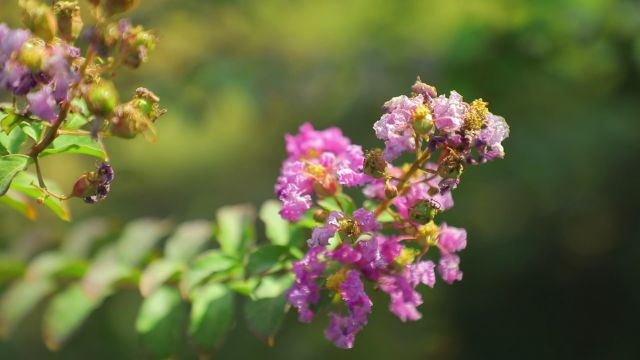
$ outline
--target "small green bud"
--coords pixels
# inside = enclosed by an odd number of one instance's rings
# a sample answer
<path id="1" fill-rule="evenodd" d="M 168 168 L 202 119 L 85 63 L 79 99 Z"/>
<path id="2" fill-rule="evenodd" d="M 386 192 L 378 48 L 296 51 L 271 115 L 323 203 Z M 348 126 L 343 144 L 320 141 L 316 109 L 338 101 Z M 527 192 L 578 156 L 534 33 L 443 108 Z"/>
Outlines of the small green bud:
<path id="1" fill-rule="evenodd" d="M 35 0 L 20 0 L 19 5 L 23 11 L 23 21 L 26 27 L 35 35 L 47 41 L 51 40 L 56 36 L 57 30 L 57 23 L 56 18 L 51 8 L 47 5 Z"/>
<path id="2" fill-rule="evenodd" d="M 425 116 L 414 120 L 413 123 L 413 128 L 417 134 L 421 135 L 425 135 L 430 133 L 433 130 L 434 126 L 433 120 L 431 114 L 429 114 Z"/>
<path id="3" fill-rule="evenodd" d="M 440 211 L 441 207 L 438 203 L 432 200 L 420 200 L 410 208 L 409 213 L 409 220 L 416 223 L 422 224 L 426 224 L 433 220 Z"/>
<path id="4" fill-rule="evenodd" d="M 24 65 L 28 67 L 32 72 L 36 72 L 41 71 L 44 65 L 46 58 L 46 50 L 44 41 L 37 38 L 33 38 L 25 42 L 19 54 L 19 61 Z"/>
<path id="5" fill-rule="evenodd" d="M 57 20 L 59 36 L 65 40 L 71 42 L 78 38 L 82 30 L 83 22 L 80 13 L 80 7 L 77 1 L 59 1 L 54 4 L 53 9 Z"/>
<path id="6" fill-rule="evenodd" d="M 113 82 L 106 80 L 102 80 L 98 83 L 92 84 L 84 94 L 88 106 L 93 113 L 98 116 L 106 116 L 112 113 L 118 104 L 118 94 Z"/>
<path id="7" fill-rule="evenodd" d="M 398 191 L 397 187 L 389 183 L 389 181 L 387 181 L 386 180 L 384 189 L 386 198 L 388 199 L 392 199 L 394 198 L 398 195 Z"/>
<path id="8" fill-rule="evenodd" d="M 338 221 L 340 226 L 339 231 L 344 234 L 348 237 L 354 240 L 357 239 L 361 232 L 360 228 L 357 222 L 350 218 L 343 218 Z"/>
<path id="9" fill-rule="evenodd" d="M 384 158 L 384 153 L 382 149 L 377 148 L 366 151 L 365 158 L 363 167 L 364 169 L 364 173 L 374 178 L 382 178 L 386 176 L 387 163 Z"/>

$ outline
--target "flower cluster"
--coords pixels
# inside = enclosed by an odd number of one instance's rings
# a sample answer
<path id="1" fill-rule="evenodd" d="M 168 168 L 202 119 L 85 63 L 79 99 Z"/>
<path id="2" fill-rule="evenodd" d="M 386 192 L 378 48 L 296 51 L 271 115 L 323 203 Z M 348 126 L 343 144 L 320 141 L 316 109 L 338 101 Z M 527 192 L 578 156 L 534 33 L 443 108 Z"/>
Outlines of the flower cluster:
<path id="1" fill-rule="evenodd" d="M 44 197 L 53 196 L 61 200 L 78 196 L 88 203 L 94 203 L 106 197 L 113 177 L 113 170 L 104 162 L 96 172 L 87 172 L 78 178 L 70 196 L 60 195 L 48 191 L 37 160 L 61 135 L 67 138 L 63 141 L 69 150 L 79 143 L 86 144 L 91 141 L 93 149 L 84 153 L 104 160 L 108 159 L 102 139 L 109 136 L 131 138 L 142 135 L 151 140 L 156 138 L 154 123 L 166 111 L 159 106 L 159 98 L 147 88 L 139 87 L 130 100 L 122 102 L 113 80 L 121 66 L 136 68 L 148 60 L 149 53 L 155 48 L 157 37 L 153 32 L 132 24 L 128 19 L 118 19 L 114 17 L 132 8 L 138 0 L 91 0 L 87 11 L 93 18 L 93 25 L 85 25 L 81 15 L 80 3 L 76 0 L 54 1 L 50 4 L 36 0 L 19 0 L 26 29 L 12 29 L 0 23 L 0 87 L 8 91 L 13 101 L 2 105 L 2 117 L 12 113 L 16 123 L 3 123 L 3 132 L 22 131 L 18 124 L 30 127 L 30 136 L 15 136 L 25 139 L 25 143 L 34 140 L 26 154 L 36 166 L 39 190 Z M 58 149 L 56 153 L 67 151 Z"/>
<path id="2" fill-rule="evenodd" d="M 365 288 L 370 287 L 388 294 L 390 311 L 403 321 L 420 319 L 419 305 L 423 302 L 422 295 L 416 289 L 421 284 L 433 288 L 438 275 L 447 285 L 463 279 L 458 253 L 467 245 L 467 230 L 436 222 L 437 215 L 453 206 L 452 191 L 458 186 L 465 166 L 479 164 L 504 156 L 502 141 L 508 137 L 509 129 L 504 119 L 489 112 L 486 103 L 480 99 L 467 104 L 455 90 L 448 96 L 438 95 L 435 88 L 418 80 L 412 87 L 412 96 L 398 96 L 384 103 L 382 116 L 373 126 L 376 136 L 385 142 L 385 149 L 372 149 L 363 154 L 361 147 L 354 145 L 336 128 L 319 131 L 304 123 L 298 134 L 286 136 L 288 157 L 284 162 L 276 186 L 276 192 L 282 202 L 281 216 L 289 221 L 296 222 L 312 216 L 319 224 L 313 227 L 304 258 L 294 263 L 295 283 L 286 293 L 286 298 L 298 311 L 300 321 L 310 322 L 315 312 L 327 303 L 332 304 L 325 336 L 337 346 L 343 348 L 353 348 L 356 334 L 366 325 L 373 306 Z M 367 200 L 357 209 L 350 197 L 343 193 L 342 186 L 360 189 Z M 407 153 L 415 155 L 414 159 L 402 164 L 391 164 L 394 160 L 406 158 Z M 327 201 L 313 201 L 332 199 L 339 210 L 327 205 Z"/>

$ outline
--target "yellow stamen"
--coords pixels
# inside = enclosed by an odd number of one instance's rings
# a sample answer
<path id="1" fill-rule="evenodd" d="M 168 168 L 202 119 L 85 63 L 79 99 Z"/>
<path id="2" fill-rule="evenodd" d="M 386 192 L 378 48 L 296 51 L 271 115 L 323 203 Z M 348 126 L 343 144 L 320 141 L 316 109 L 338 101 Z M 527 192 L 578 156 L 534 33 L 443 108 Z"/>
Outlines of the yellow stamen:
<path id="1" fill-rule="evenodd" d="M 470 105 L 470 107 L 465 117 L 464 127 L 470 130 L 479 130 L 483 126 L 485 117 L 488 113 L 487 102 L 485 102 L 481 99 L 475 99 Z"/>

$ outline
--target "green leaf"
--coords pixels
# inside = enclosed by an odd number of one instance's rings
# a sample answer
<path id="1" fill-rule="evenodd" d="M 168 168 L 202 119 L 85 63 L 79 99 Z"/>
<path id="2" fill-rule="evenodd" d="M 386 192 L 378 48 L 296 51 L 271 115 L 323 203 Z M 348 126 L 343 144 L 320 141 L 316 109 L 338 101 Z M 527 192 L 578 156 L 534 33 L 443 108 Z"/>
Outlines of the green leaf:
<path id="1" fill-rule="evenodd" d="M 107 156 L 102 145 L 98 142 L 89 136 L 81 135 L 59 135 L 52 143 L 49 147 L 40 153 L 40 157 L 44 157 L 49 155 L 65 153 L 82 154 L 92 156 L 106 161 Z"/>
<path id="2" fill-rule="evenodd" d="M 20 152 L 20 149 L 26 139 L 26 135 L 20 127 L 16 127 L 9 133 L 6 142 L 5 147 L 8 151 L 8 152 L 12 154 L 16 154 Z"/>
<path id="3" fill-rule="evenodd" d="M 19 125 L 23 132 L 33 140 L 36 142 L 39 141 L 40 138 L 43 130 L 43 126 L 41 122 L 34 122 L 20 121 Z"/>
<path id="4" fill-rule="evenodd" d="M 239 264 L 238 260 L 228 256 L 217 250 L 210 250 L 195 259 L 189 270 L 183 275 L 182 280 L 181 287 L 184 293 L 189 293 L 191 289 L 209 277 L 216 273 L 226 271 Z"/>
<path id="5" fill-rule="evenodd" d="M 65 130 L 76 130 L 81 128 L 89 122 L 89 119 L 80 113 L 74 112 L 69 114 L 63 126 L 61 127 Z"/>
<path id="6" fill-rule="evenodd" d="M 287 245 L 289 242 L 289 223 L 283 219 L 279 213 L 282 204 L 276 200 L 268 200 L 261 206 L 259 217 L 265 224 L 266 237 L 274 244 L 279 245 Z"/>
<path id="7" fill-rule="evenodd" d="M 30 158 L 24 155 L 15 154 L 13 155 L 6 155 L 0 157 L 0 196 L 4 195 L 7 191 L 13 180 L 17 174 L 24 170 L 27 166 L 29 162 Z"/>
<path id="8" fill-rule="evenodd" d="M 36 175 L 26 172 L 22 172 L 17 175 L 11 185 L 10 189 L 16 191 L 34 199 L 38 200 L 42 199 L 43 195 L 42 191 L 36 186 L 37 180 Z M 51 196 L 47 196 L 42 204 L 47 207 L 57 215 L 61 219 L 65 221 L 70 221 L 71 218 L 69 210 L 66 204 L 62 201 Z M 59 193 L 61 192 L 54 182 L 45 179 L 47 185 L 50 190 Z"/>
<path id="9" fill-rule="evenodd" d="M 37 217 L 37 213 L 33 204 L 28 201 L 24 196 L 11 190 L 10 190 L 4 195 L 0 196 L 0 203 L 8 206 L 12 208 L 17 211 L 30 220 L 35 220 Z"/>
<path id="10" fill-rule="evenodd" d="M 140 279 L 139 288 L 142 295 L 146 297 L 150 295 L 154 290 L 165 283 L 174 275 L 182 270 L 183 266 L 181 263 L 167 259 L 158 259 L 150 264 L 144 271 Z"/>
<path id="11" fill-rule="evenodd" d="M 66 255 L 60 252 L 50 251 L 38 255 L 30 262 L 25 275 L 26 278 L 33 281 L 41 279 L 50 278 L 55 273 L 67 266 L 71 261 Z"/>
<path id="12" fill-rule="evenodd" d="M 190 337 L 197 347 L 206 351 L 210 351 L 216 348 L 222 342 L 232 326 L 234 315 L 234 297 L 232 291 L 228 288 L 221 284 L 216 283 L 213 283 L 202 286 L 192 293 L 191 299 L 193 303 L 191 311 L 189 330 Z"/>
<path id="13" fill-rule="evenodd" d="M 126 265 L 121 263 L 116 257 L 116 250 L 112 247 L 105 247 L 90 266 L 81 282 L 83 288 L 90 297 L 97 299 L 102 299 L 110 295 L 113 291 L 114 286 L 117 282 L 130 276 L 133 270 Z"/>
<path id="14" fill-rule="evenodd" d="M 9 134 L 19 123 L 23 117 L 11 112 L 10 113 L 2 112 L 0 115 L 0 127 L 5 133 Z M 12 111 L 14 110 L 9 110 Z"/>
<path id="15" fill-rule="evenodd" d="M 212 236 L 212 226 L 211 222 L 203 220 L 196 220 L 183 223 L 177 228 L 175 232 L 167 241 L 165 247 L 165 256 L 170 259 L 178 261 L 189 261 L 201 251 L 208 243 Z"/>
<path id="16" fill-rule="evenodd" d="M 287 258 L 289 251 L 288 247 L 280 245 L 268 245 L 257 248 L 254 252 L 250 254 L 247 267 L 248 275 L 259 275 L 272 269 L 282 261 Z"/>
<path id="17" fill-rule="evenodd" d="M 110 228 L 109 223 L 106 219 L 98 218 L 92 218 L 75 224 L 63 240 L 61 246 L 61 251 L 71 257 L 80 258 L 86 258 L 89 254 L 94 244 L 109 233 Z"/>
<path id="18" fill-rule="evenodd" d="M 253 298 L 256 299 L 271 298 L 281 296 L 286 290 L 290 288 L 294 281 L 294 275 L 291 273 L 280 275 L 273 275 L 267 276 L 261 279 L 260 283 L 255 289 L 253 294 Z"/>
<path id="19" fill-rule="evenodd" d="M 137 266 L 142 260 L 157 243 L 157 242 L 169 232 L 169 222 L 161 220 L 148 218 L 142 218 L 129 223 L 118 241 L 116 246 L 117 256 L 124 264 L 132 266 Z"/>
<path id="20" fill-rule="evenodd" d="M 22 260 L 13 256 L 2 254 L 0 254 L 0 285 L 2 285 L 8 281 L 21 277 L 25 271 L 26 266 Z"/>
<path id="21" fill-rule="evenodd" d="M 144 345 L 158 358 L 164 358 L 175 354 L 180 350 L 182 329 L 186 315 L 185 308 L 179 293 L 177 289 L 165 286 L 157 289 L 148 297 L 144 301 L 140 309 L 136 322 L 136 328 Z"/>
<path id="22" fill-rule="evenodd" d="M 337 211 L 344 212 L 348 215 L 351 215 L 356 208 L 356 207 L 352 199 L 347 195 L 343 193 L 337 193 L 332 197 L 330 197 L 319 200 L 318 203 L 320 206 L 329 211 Z"/>
<path id="23" fill-rule="evenodd" d="M 55 289 L 55 285 L 51 280 L 45 279 L 40 279 L 36 281 L 20 280 L 12 284 L 10 288 L 4 292 L 0 302 L 0 337 L 6 337 L 13 333 L 17 325 L 48 295 Z"/>
<path id="24" fill-rule="evenodd" d="M 255 232 L 254 227 L 255 215 L 254 210 L 251 206 L 245 205 L 237 205 L 235 206 L 223 207 L 218 210 L 217 215 L 218 226 L 217 239 L 220 244 L 222 250 L 225 254 L 238 257 L 242 255 L 247 248 L 252 245 L 255 240 Z"/>
<path id="25" fill-rule="evenodd" d="M 244 316 L 247 327 L 255 336 L 264 341 L 270 346 L 274 345 L 275 336 L 279 329 L 289 309 L 289 305 L 283 295 L 278 297 L 258 299 L 254 301 L 250 300 L 245 301 L 244 308 Z"/>
<path id="26" fill-rule="evenodd" d="M 101 303 L 101 299 L 96 299 L 88 296 L 79 284 L 73 284 L 53 298 L 45 312 L 43 320 L 43 334 L 47 347 L 52 350 L 57 350 L 75 333 L 89 316 L 93 310 L 97 308 Z"/>

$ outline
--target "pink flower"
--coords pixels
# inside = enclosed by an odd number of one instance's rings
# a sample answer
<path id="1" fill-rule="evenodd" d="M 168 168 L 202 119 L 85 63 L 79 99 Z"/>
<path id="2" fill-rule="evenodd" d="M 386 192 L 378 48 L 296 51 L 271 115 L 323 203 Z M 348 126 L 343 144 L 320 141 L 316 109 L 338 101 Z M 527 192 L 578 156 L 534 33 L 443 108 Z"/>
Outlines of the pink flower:
<path id="1" fill-rule="evenodd" d="M 385 141 L 384 158 L 389 162 L 397 158 L 402 152 L 415 151 L 415 135 L 412 123 L 414 110 L 425 101 L 423 96 L 419 95 L 412 98 L 403 95 L 393 98 L 386 102 L 384 106 L 385 114 L 375 123 L 373 127 L 378 138 Z"/>
<path id="2" fill-rule="evenodd" d="M 438 267 L 438 271 L 445 282 L 449 284 L 462 280 L 463 276 L 463 272 L 459 268 L 460 258 L 456 255 L 452 254 L 448 254 L 441 257 L 439 263 Z"/>
<path id="3" fill-rule="evenodd" d="M 465 229 L 461 228 L 453 227 L 449 226 L 445 223 L 443 223 L 440 228 L 438 240 L 438 245 L 440 249 L 448 253 L 457 252 L 464 249 L 467 243 L 467 234 Z"/>
<path id="4" fill-rule="evenodd" d="M 466 113 L 468 105 L 464 103 L 461 95 L 455 91 L 451 91 L 450 96 L 447 98 L 446 96 L 442 95 L 432 100 L 430 104 L 432 108 L 435 126 L 439 131 L 452 132 L 460 128 L 464 121 L 464 117 Z"/>

